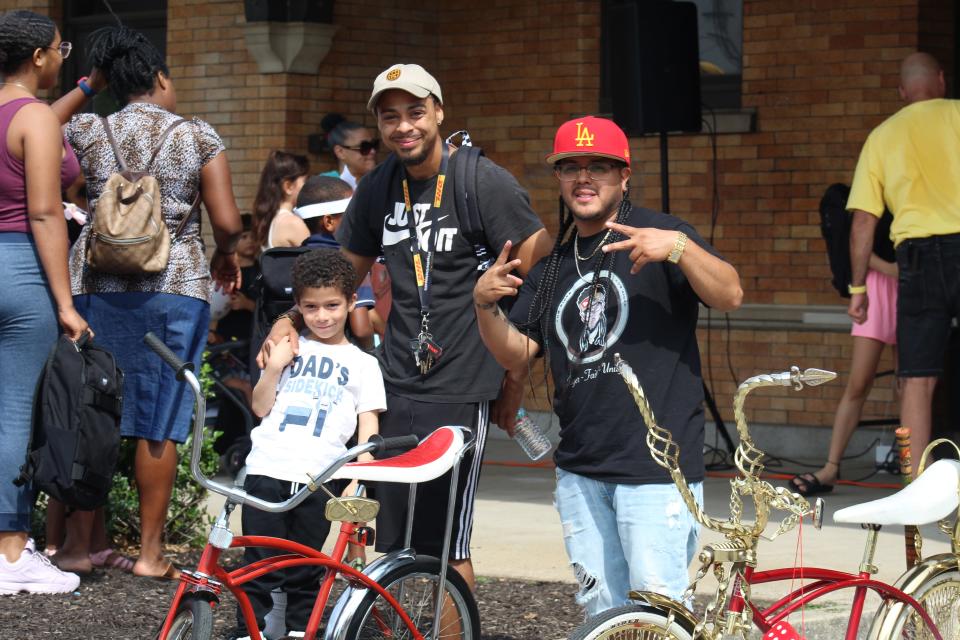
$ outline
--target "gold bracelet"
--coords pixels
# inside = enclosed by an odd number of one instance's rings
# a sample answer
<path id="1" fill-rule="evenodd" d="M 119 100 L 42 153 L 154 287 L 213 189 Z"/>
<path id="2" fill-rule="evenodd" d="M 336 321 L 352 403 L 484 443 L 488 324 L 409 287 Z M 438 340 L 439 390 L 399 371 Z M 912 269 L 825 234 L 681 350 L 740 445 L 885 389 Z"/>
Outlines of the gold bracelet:
<path id="1" fill-rule="evenodd" d="M 867 288 L 866 285 L 852 285 L 851 283 L 848 287 L 848 293 L 852 295 L 857 294 L 863 294 L 867 292 Z"/>
<path id="2" fill-rule="evenodd" d="M 681 258 L 685 248 L 688 237 L 683 231 L 679 232 L 673 248 L 667 258 L 670 263 L 677 264 Z"/>

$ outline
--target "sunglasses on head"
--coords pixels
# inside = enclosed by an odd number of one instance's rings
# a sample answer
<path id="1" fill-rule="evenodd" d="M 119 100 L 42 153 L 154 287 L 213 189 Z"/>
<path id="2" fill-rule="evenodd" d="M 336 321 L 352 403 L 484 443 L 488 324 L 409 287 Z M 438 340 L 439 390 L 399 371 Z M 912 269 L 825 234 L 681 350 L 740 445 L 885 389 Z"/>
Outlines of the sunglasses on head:
<path id="1" fill-rule="evenodd" d="M 366 155 L 372 152 L 378 152 L 380 145 L 380 140 L 365 140 L 354 146 L 340 145 L 346 149 L 356 151 L 362 155 Z"/>

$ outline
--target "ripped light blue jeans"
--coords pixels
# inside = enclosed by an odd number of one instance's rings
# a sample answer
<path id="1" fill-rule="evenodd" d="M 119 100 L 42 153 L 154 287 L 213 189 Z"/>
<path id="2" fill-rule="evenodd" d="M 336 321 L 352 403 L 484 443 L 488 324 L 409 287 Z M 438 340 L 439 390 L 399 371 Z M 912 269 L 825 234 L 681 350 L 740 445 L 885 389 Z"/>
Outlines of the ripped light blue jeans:
<path id="1" fill-rule="evenodd" d="M 688 567 L 698 547 L 699 527 L 673 484 L 630 485 L 603 482 L 558 469 L 555 505 L 560 515 L 566 550 L 580 587 L 576 601 L 585 608 L 588 617 L 629 602 L 627 595 L 631 589 L 652 591 L 678 599 L 689 584 Z M 699 504 L 703 505 L 703 484 L 699 482 L 690 485 Z"/>

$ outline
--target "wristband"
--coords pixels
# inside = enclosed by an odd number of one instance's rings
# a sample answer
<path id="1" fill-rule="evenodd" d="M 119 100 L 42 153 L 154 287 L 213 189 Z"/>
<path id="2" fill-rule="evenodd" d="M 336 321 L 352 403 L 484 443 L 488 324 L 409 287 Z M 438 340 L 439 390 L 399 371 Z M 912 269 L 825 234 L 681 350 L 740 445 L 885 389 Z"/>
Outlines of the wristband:
<path id="1" fill-rule="evenodd" d="M 295 327 L 296 323 L 292 315 L 292 311 L 288 310 L 276 316 L 271 323 L 271 327 L 282 319 L 288 319 Z"/>
<path id="2" fill-rule="evenodd" d="M 678 263 L 684 251 L 688 236 L 683 232 L 679 232 L 674 246 L 667 258 L 670 263 L 674 264 Z"/>
<path id="3" fill-rule="evenodd" d="M 88 76 L 83 76 L 76 83 L 84 95 L 88 98 L 94 97 L 98 92 L 87 84 Z"/>
<path id="4" fill-rule="evenodd" d="M 497 306 L 497 302 L 478 303 L 476 302 L 473 304 L 478 308 L 482 310 L 489 310 Z"/>
<path id="5" fill-rule="evenodd" d="M 863 294 L 867 292 L 867 288 L 866 285 L 854 285 L 850 284 L 848 287 L 848 293 L 852 295 L 857 294 Z"/>

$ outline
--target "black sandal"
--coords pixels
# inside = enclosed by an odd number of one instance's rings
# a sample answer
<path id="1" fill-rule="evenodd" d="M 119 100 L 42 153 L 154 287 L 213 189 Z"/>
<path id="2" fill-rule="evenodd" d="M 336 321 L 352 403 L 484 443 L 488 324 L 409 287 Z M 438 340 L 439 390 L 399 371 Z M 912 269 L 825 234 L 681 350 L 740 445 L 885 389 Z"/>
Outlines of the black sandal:
<path id="1" fill-rule="evenodd" d="M 809 473 L 797 474 L 790 481 L 790 489 L 804 497 L 808 497 L 823 493 L 829 493 L 834 489 L 834 485 L 822 483 L 814 474 Z"/>

